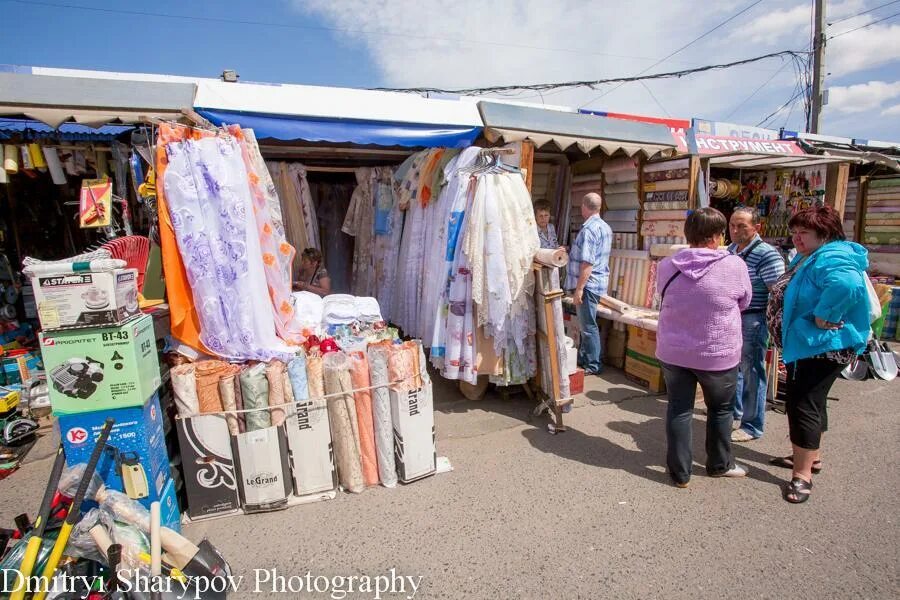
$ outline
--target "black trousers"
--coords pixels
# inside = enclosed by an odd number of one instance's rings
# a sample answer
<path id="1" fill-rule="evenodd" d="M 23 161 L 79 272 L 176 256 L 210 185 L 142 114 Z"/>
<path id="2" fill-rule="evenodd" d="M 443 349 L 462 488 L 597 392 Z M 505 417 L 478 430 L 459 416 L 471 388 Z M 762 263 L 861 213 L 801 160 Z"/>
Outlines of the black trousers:
<path id="1" fill-rule="evenodd" d="M 698 383 L 703 391 L 707 406 L 706 433 L 706 472 L 711 475 L 722 474 L 735 466 L 732 453 L 731 438 L 738 366 L 725 371 L 706 371 L 662 364 L 667 389 L 668 403 L 666 422 L 667 444 L 667 464 L 670 476 L 676 483 L 685 483 L 690 479 L 692 460 L 692 424 L 696 390 Z"/>
<path id="2" fill-rule="evenodd" d="M 804 449 L 813 450 L 819 449 L 822 434 L 828 429 L 827 396 L 836 379 L 846 365 L 826 358 L 815 357 L 797 361 L 787 366 L 786 401 L 785 407 L 789 425 L 789 434 L 792 444 Z"/>

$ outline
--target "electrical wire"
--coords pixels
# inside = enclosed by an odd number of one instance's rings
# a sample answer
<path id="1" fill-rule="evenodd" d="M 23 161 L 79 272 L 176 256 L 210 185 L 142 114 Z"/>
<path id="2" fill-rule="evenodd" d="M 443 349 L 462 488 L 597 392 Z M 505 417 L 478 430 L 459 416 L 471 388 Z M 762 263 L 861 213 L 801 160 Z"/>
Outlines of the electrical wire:
<path id="1" fill-rule="evenodd" d="M 645 82 L 641 81 L 640 83 L 645 89 L 651 97 L 660 108 L 670 119 L 672 115 L 669 112 L 665 107 L 658 99 L 649 87 Z"/>
<path id="2" fill-rule="evenodd" d="M 761 126 L 774 116 L 778 114 L 804 93 L 804 90 L 801 90 L 796 93 L 786 102 L 774 111 L 765 117 L 755 125 L 758 127 Z"/>
<path id="3" fill-rule="evenodd" d="M 874 25 L 894 18 L 900 16 L 900 12 L 898 12 L 878 20 L 869 23 L 831 36 L 826 39 L 831 40 L 844 35 L 863 29 L 865 29 Z"/>
<path id="4" fill-rule="evenodd" d="M 893 1 L 885 3 L 867 10 L 860 12 L 850 16 L 846 17 L 827 23 L 828 27 L 838 23 L 863 15 L 894 4 L 897 4 L 900 0 L 893 0 Z"/>
<path id="5" fill-rule="evenodd" d="M 594 89 L 598 86 L 613 83 L 625 83 L 663 79 L 678 78 L 697 73 L 731 68 L 737 66 L 749 64 L 772 58 L 785 56 L 800 57 L 806 53 L 790 50 L 784 50 L 750 58 L 727 63 L 708 65 L 679 71 L 603 79 L 549 83 L 521 84 L 472 88 L 463 88 L 451 89 L 427 87 L 403 88 L 369 88 L 378 91 L 405 92 L 422 94 L 428 93 L 464 95 L 475 95 L 504 93 L 519 90 L 543 91 L 571 88 L 585 87 Z"/>
<path id="6" fill-rule="evenodd" d="M 786 61 L 774 74 L 758 87 L 729 113 L 725 118 L 726 121 L 732 116 L 750 100 L 760 91 L 779 75 L 785 68 L 793 63 L 790 61 Z"/>
<path id="7" fill-rule="evenodd" d="M 756 0 L 737 13 L 717 25 L 666 56 L 639 73 L 640 76 L 654 68 L 685 49 L 709 35 L 736 18 L 749 10 L 761 2 L 763 0 Z M 579 108 L 583 108 L 587 106 L 622 87 L 627 81 L 612 89 L 605 92 L 595 98 L 580 106 Z"/>

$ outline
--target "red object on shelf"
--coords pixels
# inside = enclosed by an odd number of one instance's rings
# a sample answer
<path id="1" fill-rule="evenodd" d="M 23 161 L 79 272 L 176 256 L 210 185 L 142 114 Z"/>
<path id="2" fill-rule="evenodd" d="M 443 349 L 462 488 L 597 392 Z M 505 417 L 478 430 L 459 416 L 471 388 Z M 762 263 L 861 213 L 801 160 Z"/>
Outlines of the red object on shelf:
<path id="1" fill-rule="evenodd" d="M 585 374 L 583 368 L 577 368 L 575 372 L 569 375 L 570 391 L 570 395 L 582 394 L 584 391 L 584 380 Z"/>

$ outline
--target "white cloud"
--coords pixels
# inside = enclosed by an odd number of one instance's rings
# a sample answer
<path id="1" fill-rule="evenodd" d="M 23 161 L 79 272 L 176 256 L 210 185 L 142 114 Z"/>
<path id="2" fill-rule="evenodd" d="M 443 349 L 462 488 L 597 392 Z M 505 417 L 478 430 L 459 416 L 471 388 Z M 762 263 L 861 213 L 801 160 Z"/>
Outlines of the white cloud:
<path id="1" fill-rule="evenodd" d="M 900 25 L 879 24 L 836 37 L 826 45 L 826 71 L 834 77 L 838 77 L 865 70 L 872 69 L 900 60 Z M 845 26 L 853 21 L 849 20 L 840 24 L 840 31 L 848 31 L 861 25 Z"/>
<path id="2" fill-rule="evenodd" d="M 883 110 L 880 114 L 883 116 L 900 116 L 900 104 L 897 104 Z"/>
<path id="3" fill-rule="evenodd" d="M 884 102 L 900 96 L 900 81 L 893 82 L 871 81 L 866 83 L 847 86 L 841 86 L 829 88 L 829 102 L 825 109 L 846 113 L 861 113 L 880 108 Z"/>
<path id="4" fill-rule="evenodd" d="M 299 11 L 323 20 L 327 26 L 344 30 L 333 35 L 339 43 L 364 48 L 379 72 L 378 80 L 385 87 L 430 87 L 451 88 L 596 79 L 636 74 L 748 6 L 749 0 L 714 3 L 700 11 L 694 0 L 637 0 L 627 3 L 585 2 L 581 0 L 509 0 L 502 2 L 460 0 L 450 3 L 422 0 L 287 0 Z M 699 117 L 754 125 L 792 97 L 796 79 L 790 66 L 775 74 L 782 65 L 777 59 L 722 71 L 714 71 L 677 79 L 645 82 L 659 101 L 659 105 L 641 84 L 583 89 L 545 93 L 523 92 L 516 99 L 577 107 L 588 104 L 592 109 L 686 118 Z M 784 49 L 805 47 L 809 41 L 810 3 L 805 0 L 766 0 L 651 70 L 661 72 L 735 60 Z M 886 38 L 891 28 L 882 25 L 834 39 L 827 65 L 834 75 L 828 83 L 857 84 L 836 78 L 872 64 L 884 64 L 893 58 L 879 58 L 869 41 L 873 29 L 878 35 L 878 45 L 893 57 L 896 40 Z M 849 16 L 875 5 L 876 0 L 847 0 L 829 7 L 829 18 Z M 769 123 L 773 127 L 803 128 L 802 99 Z M 840 102 L 841 88 L 832 88 L 831 103 Z M 842 55 L 850 52 L 866 56 L 862 60 Z M 832 118 L 844 113 L 830 106 Z M 839 27 L 856 22 L 850 18 Z"/>

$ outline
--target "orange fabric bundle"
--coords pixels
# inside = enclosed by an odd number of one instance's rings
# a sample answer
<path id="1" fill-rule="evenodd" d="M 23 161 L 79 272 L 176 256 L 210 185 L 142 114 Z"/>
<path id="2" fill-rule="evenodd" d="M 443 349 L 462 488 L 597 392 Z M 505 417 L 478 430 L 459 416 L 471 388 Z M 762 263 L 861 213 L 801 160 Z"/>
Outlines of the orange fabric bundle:
<path id="1" fill-rule="evenodd" d="M 219 388 L 219 382 L 222 377 L 231 373 L 231 365 L 220 360 L 209 360 L 195 363 L 195 375 L 199 408 L 201 413 L 214 413 L 223 411 L 223 406 Z"/>
<path id="2" fill-rule="evenodd" d="M 285 369 L 285 365 L 282 361 L 274 360 L 266 367 L 266 375 L 269 386 L 269 391 L 268 400 L 269 406 L 278 406 L 285 403 L 284 381 Z M 285 407 L 275 408 L 271 411 L 271 420 L 273 426 L 279 426 L 283 424 L 285 420 Z"/>
<path id="3" fill-rule="evenodd" d="M 360 351 L 355 351 L 348 354 L 350 365 L 350 375 L 352 388 L 359 391 L 354 392 L 354 396 L 360 442 L 361 465 L 366 486 L 373 486 L 379 483 L 379 479 L 374 427 L 372 399 L 371 390 L 360 388 L 368 388 L 370 384 L 369 366 L 366 354 Z"/>
<path id="4" fill-rule="evenodd" d="M 418 343 L 414 341 L 408 341 L 401 344 L 392 346 L 391 352 L 388 363 L 389 379 L 392 389 L 403 391 L 413 390 L 422 387 L 420 372 Z"/>

